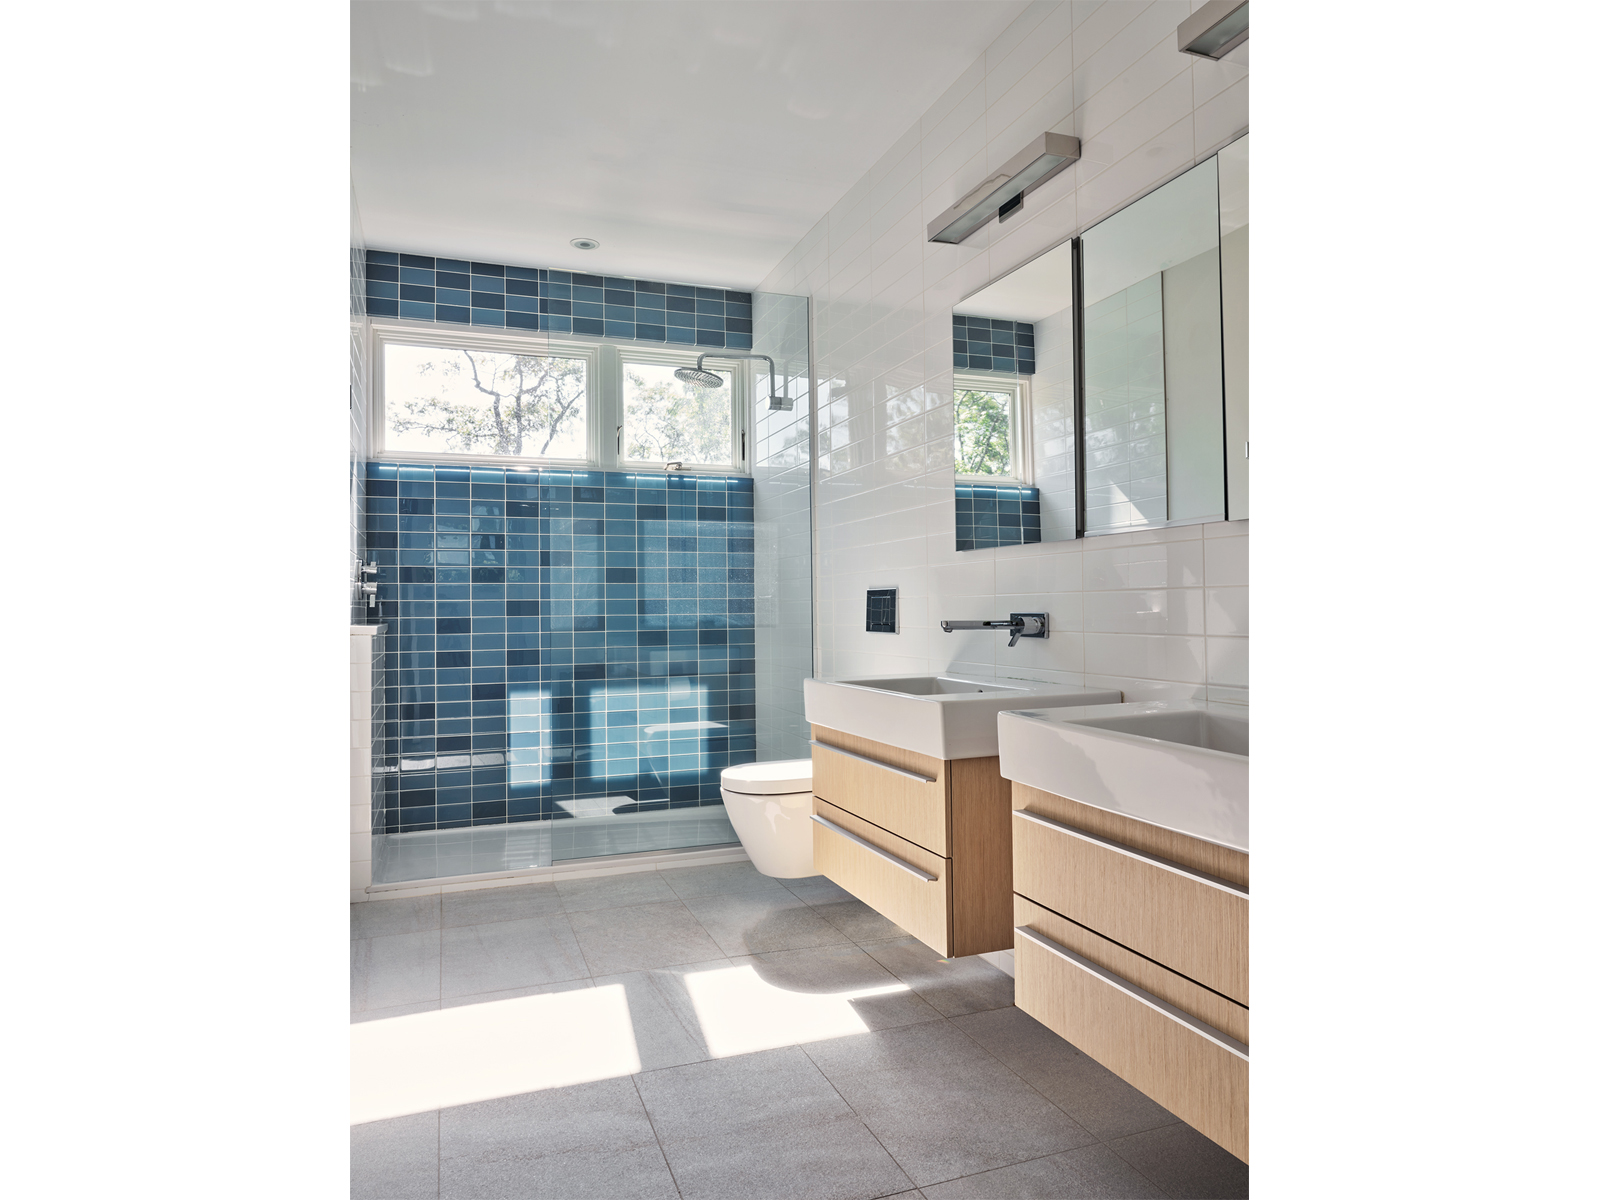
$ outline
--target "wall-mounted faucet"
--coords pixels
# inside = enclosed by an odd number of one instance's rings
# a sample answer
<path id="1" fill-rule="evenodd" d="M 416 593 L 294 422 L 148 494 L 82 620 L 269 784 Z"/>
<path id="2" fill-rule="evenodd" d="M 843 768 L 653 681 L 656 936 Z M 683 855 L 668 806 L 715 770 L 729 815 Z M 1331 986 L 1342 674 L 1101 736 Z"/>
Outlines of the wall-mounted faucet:
<path id="1" fill-rule="evenodd" d="M 958 630 L 981 629 L 1002 629 L 1011 631 L 1008 646 L 1014 647 L 1019 638 L 1048 638 L 1048 613 L 1011 613 L 1009 619 L 1001 621 L 973 620 L 942 620 L 939 625 L 946 634 Z"/>
<path id="2" fill-rule="evenodd" d="M 365 599 L 366 607 L 373 608 L 377 605 L 378 584 L 375 579 L 369 580 L 362 578 L 359 589 L 360 593 Z M 360 573 L 363 577 L 368 576 L 377 576 L 379 572 L 379 566 L 374 563 L 363 563 L 360 567 Z"/>

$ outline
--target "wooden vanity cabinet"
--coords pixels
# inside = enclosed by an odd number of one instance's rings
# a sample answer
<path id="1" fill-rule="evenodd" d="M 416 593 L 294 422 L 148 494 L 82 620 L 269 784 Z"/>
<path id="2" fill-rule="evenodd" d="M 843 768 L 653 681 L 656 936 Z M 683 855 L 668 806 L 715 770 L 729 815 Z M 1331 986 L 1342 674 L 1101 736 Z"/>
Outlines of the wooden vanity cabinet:
<path id="1" fill-rule="evenodd" d="M 1248 855 L 1021 784 L 1011 786 L 1016 939 L 1016 1005 L 1241 1159 L 1248 1159 Z"/>
<path id="2" fill-rule="evenodd" d="M 941 760 L 814 724 L 813 734 L 814 854 L 816 870 L 947 958 L 1009 949 L 1013 944 L 1011 864 L 1011 784 L 999 774 L 999 757 Z"/>

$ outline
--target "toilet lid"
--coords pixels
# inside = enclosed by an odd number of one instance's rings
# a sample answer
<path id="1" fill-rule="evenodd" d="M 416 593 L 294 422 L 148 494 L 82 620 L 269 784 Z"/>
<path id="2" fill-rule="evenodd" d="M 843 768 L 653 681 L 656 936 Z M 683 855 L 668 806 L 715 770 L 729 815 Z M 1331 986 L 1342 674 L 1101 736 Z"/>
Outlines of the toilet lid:
<path id="1" fill-rule="evenodd" d="M 721 774 L 721 786 L 732 792 L 758 795 L 809 792 L 812 786 L 812 761 L 808 759 L 746 763 L 725 768 Z"/>

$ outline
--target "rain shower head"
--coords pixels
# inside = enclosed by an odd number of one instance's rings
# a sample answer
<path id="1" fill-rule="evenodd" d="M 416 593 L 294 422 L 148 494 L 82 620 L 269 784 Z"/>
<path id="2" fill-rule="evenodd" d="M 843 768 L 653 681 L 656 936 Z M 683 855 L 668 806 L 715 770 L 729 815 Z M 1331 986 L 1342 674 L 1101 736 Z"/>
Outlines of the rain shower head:
<path id="1" fill-rule="evenodd" d="M 725 381 L 720 375 L 694 367 L 682 367 L 673 372 L 676 378 L 686 383 L 707 387 L 721 387 Z"/>
<path id="2" fill-rule="evenodd" d="M 793 401 L 786 394 L 780 396 L 776 385 L 774 360 L 768 356 L 749 352 L 728 351 L 718 353 L 714 352 L 700 354 L 695 367 L 682 367 L 674 371 L 675 377 L 683 382 L 699 386 L 720 387 L 723 383 L 722 377 L 703 368 L 706 357 L 726 359 L 761 359 L 767 363 L 769 374 L 769 410 L 786 411 L 792 409 Z"/>

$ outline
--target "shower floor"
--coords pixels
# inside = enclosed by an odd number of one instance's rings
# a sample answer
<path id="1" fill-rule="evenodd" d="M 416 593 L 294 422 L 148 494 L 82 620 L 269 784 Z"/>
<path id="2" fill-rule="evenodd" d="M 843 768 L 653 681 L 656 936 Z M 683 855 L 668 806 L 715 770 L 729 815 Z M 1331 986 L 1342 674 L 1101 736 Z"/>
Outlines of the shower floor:
<path id="1" fill-rule="evenodd" d="M 585 810 L 568 819 L 377 835 L 373 837 L 373 883 L 390 884 L 466 875 L 505 873 L 547 867 L 557 862 L 614 855 L 739 844 L 721 803 L 686 809 L 620 814 L 610 813 L 607 798 L 582 802 Z M 616 797 L 616 802 L 630 802 L 628 797 Z"/>

